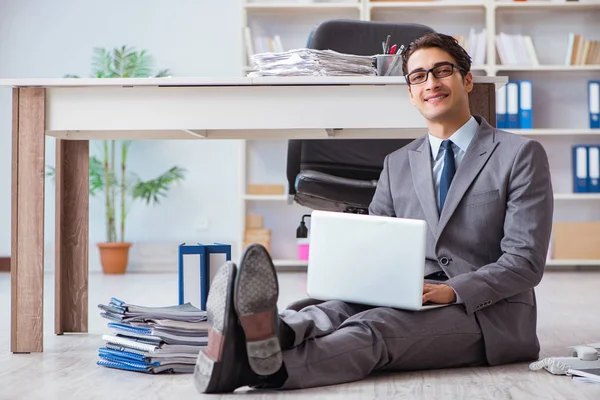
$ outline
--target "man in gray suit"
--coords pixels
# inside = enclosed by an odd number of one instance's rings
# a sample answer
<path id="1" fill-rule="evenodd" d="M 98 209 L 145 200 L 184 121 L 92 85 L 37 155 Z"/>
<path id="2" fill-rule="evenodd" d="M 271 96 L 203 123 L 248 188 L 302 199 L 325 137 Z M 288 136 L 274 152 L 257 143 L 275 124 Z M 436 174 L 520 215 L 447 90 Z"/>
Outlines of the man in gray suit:
<path id="1" fill-rule="evenodd" d="M 268 253 L 259 245 L 249 246 L 238 266 L 230 262 L 221 267 L 210 289 L 207 308 L 210 327 L 208 349 L 199 353 L 194 378 L 199 392 L 227 392 L 243 386 L 289 389 L 321 386 L 361 380 L 374 371 L 427 369 L 500 364 L 538 359 L 539 347 L 536 331 L 536 300 L 533 288 L 541 281 L 550 237 L 553 209 L 553 193 L 547 157 L 540 143 L 492 127 L 483 118 L 471 115 L 468 96 L 473 87 L 470 57 L 452 37 L 440 34 L 429 34 L 410 44 L 403 56 L 403 66 L 412 103 L 427 120 L 429 133 L 387 156 L 370 208 L 370 214 L 426 220 L 428 227 L 423 301 L 451 305 L 419 312 L 330 301 L 306 307 L 300 311 L 277 311 L 277 277 Z"/>

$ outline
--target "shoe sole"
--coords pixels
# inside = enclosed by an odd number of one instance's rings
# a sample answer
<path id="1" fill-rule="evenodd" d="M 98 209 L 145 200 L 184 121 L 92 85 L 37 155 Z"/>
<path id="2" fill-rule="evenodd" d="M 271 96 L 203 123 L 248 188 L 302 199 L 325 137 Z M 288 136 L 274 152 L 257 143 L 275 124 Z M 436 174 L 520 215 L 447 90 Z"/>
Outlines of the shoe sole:
<path id="1" fill-rule="evenodd" d="M 253 244 L 248 247 L 243 256 L 237 276 L 234 297 L 234 301 L 236 312 L 245 335 L 249 365 L 256 374 L 266 376 L 276 373 L 281 367 L 283 361 L 280 343 L 277 335 L 278 317 L 277 307 L 278 291 L 278 281 L 271 258 L 265 248 L 257 244 Z"/>
<path id="2" fill-rule="evenodd" d="M 231 392 L 235 389 L 226 382 L 228 377 L 234 371 L 228 371 L 223 366 L 234 366 L 235 351 L 233 347 L 236 321 L 232 302 L 236 271 L 236 265 L 228 261 L 219 269 L 212 282 L 207 300 L 207 318 L 210 326 L 208 334 L 208 346 L 199 352 L 196 362 L 194 373 L 194 384 L 198 391 L 204 393 L 214 393 Z"/>

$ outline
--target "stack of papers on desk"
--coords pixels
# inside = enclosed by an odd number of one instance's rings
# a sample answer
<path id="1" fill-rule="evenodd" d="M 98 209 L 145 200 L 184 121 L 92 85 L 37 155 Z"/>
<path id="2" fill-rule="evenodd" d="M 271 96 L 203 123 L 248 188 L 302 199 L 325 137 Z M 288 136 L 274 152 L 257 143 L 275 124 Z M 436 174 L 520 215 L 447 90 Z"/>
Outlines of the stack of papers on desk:
<path id="1" fill-rule="evenodd" d="M 374 63 L 374 58 L 370 56 L 361 56 L 341 53 L 330 50 L 318 50 L 302 48 L 278 53 L 266 53 L 256 54 L 251 57 L 254 64 L 254 70 L 247 75 L 250 77 L 273 76 L 347 76 L 351 75 L 368 76 L 375 76 L 377 73 Z"/>
<path id="2" fill-rule="evenodd" d="M 206 347 L 208 342 L 208 324 L 206 320 L 206 312 L 200 310 L 188 303 L 183 305 L 164 307 L 147 307 L 128 304 L 113 297 L 108 305 L 100 304 L 101 316 L 110 320 L 108 327 L 113 329 L 114 335 L 103 335 L 104 346 L 99 349 L 100 360 L 96 363 L 102 366 L 119 369 L 150 373 L 193 373 L 198 352 Z"/>

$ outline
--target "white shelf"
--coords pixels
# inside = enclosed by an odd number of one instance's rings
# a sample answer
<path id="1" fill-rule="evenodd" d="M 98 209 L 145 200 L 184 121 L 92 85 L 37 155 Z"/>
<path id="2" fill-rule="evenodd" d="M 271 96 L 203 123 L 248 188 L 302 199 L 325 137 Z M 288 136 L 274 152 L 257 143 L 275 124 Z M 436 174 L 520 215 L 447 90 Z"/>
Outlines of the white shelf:
<path id="1" fill-rule="evenodd" d="M 486 65 L 471 65 L 471 71 L 477 70 L 489 72 L 490 66 Z"/>
<path id="2" fill-rule="evenodd" d="M 592 71 L 600 71 L 600 65 L 575 65 L 571 66 L 561 65 L 541 65 L 537 66 L 523 65 L 498 65 L 494 67 L 496 71 L 500 72 L 505 71 L 512 71 L 516 72 L 520 71 L 533 72 L 539 71 L 540 72 L 569 72 Z"/>
<path id="3" fill-rule="evenodd" d="M 545 1 L 509 2 L 511 1 L 493 3 L 494 7 L 499 10 L 518 9 L 552 10 L 556 10 L 560 11 L 567 10 L 579 10 L 600 9 L 600 1 L 595 1 L 587 0 L 584 2 L 567 2 Z"/>
<path id="4" fill-rule="evenodd" d="M 247 201 L 285 201 L 288 199 L 288 195 L 285 194 L 281 195 L 255 195 L 245 194 L 244 196 L 243 194 L 243 199 Z"/>
<path id="5" fill-rule="evenodd" d="M 289 268 L 293 267 L 306 268 L 308 265 L 308 261 L 304 260 L 284 259 L 274 259 L 273 262 L 274 266 L 279 268 L 283 267 L 284 268 Z"/>
<path id="6" fill-rule="evenodd" d="M 517 134 L 527 136 L 570 136 L 589 135 L 593 136 L 596 135 L 600 135 L 600 129 L 504 129 Z"/>
<path id="7" fill-rule="evenodd" d="M 579 141 L 600 144 L 600 129 L 588 129 L 586 81 L 600 74 L 600 65 L 564 65 L 570 33 L 580 34 L 587 40 L 598 40 L 598 17 L 600 13 L 600 0 L 588 0 L 577 2 L 554 0 L 517 1 L 511 0 L 482 0 L 378 1 L 360 0 L 352 3 L 330 0 L 309 3 L 302 0 L 255 0 L 265 2 L 243 4 L 244 26 L 251 17 L 253 23 L 262 24 L 268 34 L 280 34 L 284 43 L 292 41 L 304 46 L 310 28 L 320 21 L 330 19 L 335 14 L 345 14 L 347 18 L 369 21 L 422 23 L 437 31 L 466 36 L 472 27 L 478 32 L 486 28 L 486 64 L 470 66 L 475 75 L 502 76 L 512 79 L 531 79 L 535 83 L 534 108 L 537 129 L 508 129 L 516 134 L 544 140 L 551 163 L 557 163 L 552 172 L 561 183 L 560 187 L 563 192 L 554 194 L 556 205 L 569 219 L 572 213 L 585 220 L 597 219 L 600 193 L 571 193 L 567 181 L 571 179 L 570 163 L 561 158 L 570 150 L 571 142 Z M 528 35 L 532 37 L 541 65 L 501 65 L 498 57 L 494 38 L 500 32 Z M 288 195 L 262 196 L 244 194 L 246 187 L 242 184 L 240 205 L 244 213 L 249 209 L 258 210 L 278 221 L 295 213 L 286 206 Z M 286 243 L 277 245 L 276 266 L 282 270 L 298 270 L 308 264 L 292 259 L 296 257 L 294 247 Z M 600 260 L 550 260 L 548 266 L 600 266 Z M 245 75 L 252 70 L 245 54 L 241 68 Z M 248 166 L 243 155 L 242 169 Z M 294 22 L 296 12 L 300 14 L 298 22 Z M 310 22 L 305 22 L 306 16 L 311 16 Z M 269 18 L 262 17 L 269 13 Z"/>
<path id="8" fill-rule="evenodd" d="M 546 266 L 552 266 L 556 267 L 563 266 L 596 266 L 600 267 L 600 260 L 567 260 L 569 259 L 559 260 L 554 259 L 546 261 Z"/>
<path id="9" fill-rule="evenodd" d="M 554 200 L 600 200 L 600 193 L 555 193 L 554 196 Z"/>
<path id="10" fill-rule="evenodd" d="M 484 10 L 488 2 L 486 1 L 461 1 L 446 0 L 442 1 L 410 1 L 388 2 L 370 2 L 369 6 L 371 10 L 380 12 L 391 11 L 402 9 L 479 9 Z"/>
<path id="11" fill-rule="evenodd" d="M 272 11 L 283 12 L 308 11 L 322 11 L 324 12 L 329 11 L 352 10 L 360 11 L 362 5 L 358 3 L 300 3 L 296 4 L 292 3 L 248 3 L 244 4 L 244 8 L 249 12 L 255 11 L 256 12 L 268 12 Z"/>

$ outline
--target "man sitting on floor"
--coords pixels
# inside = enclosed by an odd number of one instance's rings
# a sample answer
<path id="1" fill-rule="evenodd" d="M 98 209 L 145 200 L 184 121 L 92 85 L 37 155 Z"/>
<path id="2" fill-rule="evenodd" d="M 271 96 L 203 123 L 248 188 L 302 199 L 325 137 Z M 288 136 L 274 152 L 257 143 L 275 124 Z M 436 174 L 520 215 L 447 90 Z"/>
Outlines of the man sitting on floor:
<path id="1" fill-rule="evenodd" d="M 408 370 L 493 365 L 537 359 L 539 352 L 536 324 L 537 309 L 534 288 L 541 281 L 549 242 L 553 212 L 553 194 L 547 156 L 540 143 L 492 127 L 482 117 L 470 115 L 469 94 L 473 88 L 470 56 L 452 37 L 438 33 L 426 35 L 410 44 L 402 58 L 411 101 L 426 119 L 429 133 L 387 156 L 370 208 L 370 214 L 427 220 L 428 228 L 425 275 L 437 282 L 424 284 L 423 301 L 451 305 L 423 312 L 418 312 L 329 301 L 297 311 L 287 310 L 277 313 L 278 288 L 277 277 L 270 256 L 262 246 L 255 244 L 247 249 L 238 266 L 230 261 L 221 267 L 210 288 L 207 306 L 210 328 L 208 347 L 198 355 L 194 379 L 197 389 L 205 393 L 230 392 L 243 386 L 289 389 L 314 387 L 361 380 L 376 370 Z"/>

